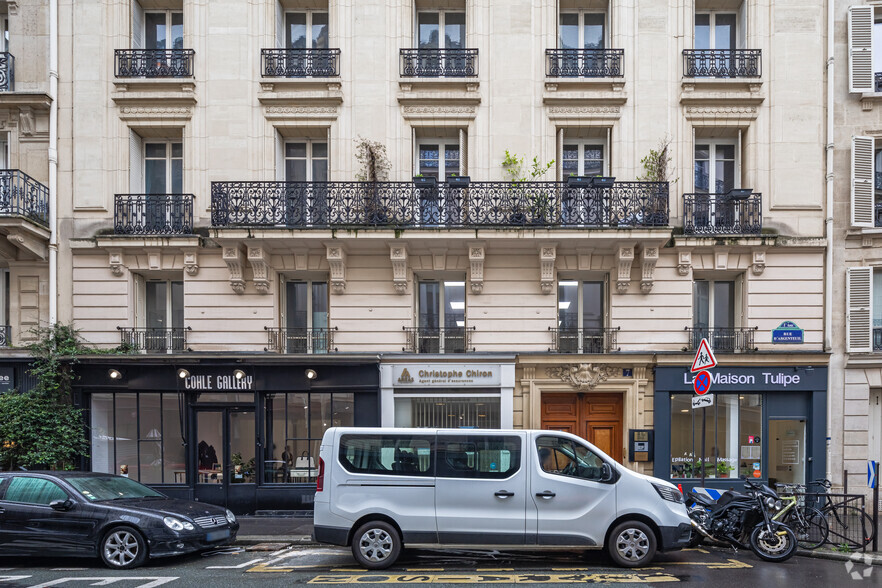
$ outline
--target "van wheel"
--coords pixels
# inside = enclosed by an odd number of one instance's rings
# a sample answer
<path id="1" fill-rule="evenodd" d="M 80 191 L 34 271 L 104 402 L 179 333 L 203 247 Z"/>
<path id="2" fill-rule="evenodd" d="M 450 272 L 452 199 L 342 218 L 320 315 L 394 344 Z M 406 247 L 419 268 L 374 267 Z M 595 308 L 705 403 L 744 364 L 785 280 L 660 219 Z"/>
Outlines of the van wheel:
<path id="1" fill-rule="evenodd" d="M 616 564 L 623 567 L 638 567 L 650 564 L 656 552 L 656 536 L 650 527 L 644 523 L 632 520 L 623 522 L 616 526 L 611 533 L 608 548 L 609 554 Z"/>
<path id="2" fill-rule="evenodd" d="M 402 549 L 401 539 L 397 530 L 391 525 L 383 521 L 371 521 L 360 526 L 356 531 L 353 537 L 352 548 L 353 555 L 357 562 L 364 567 L 372 570 L 389 568 L 398 558 Z"/>

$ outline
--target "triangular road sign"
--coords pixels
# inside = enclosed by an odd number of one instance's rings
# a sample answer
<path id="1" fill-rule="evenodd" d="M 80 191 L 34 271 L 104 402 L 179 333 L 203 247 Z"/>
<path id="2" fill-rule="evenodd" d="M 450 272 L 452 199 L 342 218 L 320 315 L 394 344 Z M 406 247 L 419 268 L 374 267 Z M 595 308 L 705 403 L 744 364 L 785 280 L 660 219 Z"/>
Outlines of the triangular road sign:
<path id="1" fill-rule="evenodd" d="M 718 364 L 706 338 L 703 338 L 701 341 L 691 368 L 691 372 L 701 371 L 707 369 L 713 368 Z"/>

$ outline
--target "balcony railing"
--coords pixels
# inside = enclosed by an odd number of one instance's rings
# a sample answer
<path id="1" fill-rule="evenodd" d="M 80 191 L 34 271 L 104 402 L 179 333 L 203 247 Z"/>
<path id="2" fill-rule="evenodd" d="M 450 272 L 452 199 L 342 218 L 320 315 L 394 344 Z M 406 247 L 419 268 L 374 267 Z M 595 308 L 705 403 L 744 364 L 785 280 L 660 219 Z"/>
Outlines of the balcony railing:
<path id="1" fill-rule="evenodd" d="M 8 52 L 2 52 L 0 55 L 0 91 L 14 91 L 14 56 Z"/>
<path id="2" fill-rule="evenodd" d="M 12 345 L 11 334 L 11 325 L 0 325 L 0 347 L 8 347 Z"/>
<path id="3" fill-rule="evenodd" d="M 882 327 L 875 327 L 872 329 L 873 335 L 873 351 L 875 352 L 882 351 Z"/>
<path id="4" fill-rule="evenodd" d="M 757 351 L 754 341 L 757 327 L 734 327 L 718 328 L 696 327 L 685 327 L 688 334 L 688 344 L 684 351 L 693 351 L 697 350 L 702 339 L 706 338 L 714 352 L 750 352 Z"/>
<path id="5" fill-rule="evenodd" d="M 874 227 L 882 227 L 882 202 L 877 202 L 874 206 L 875 220 Z"/>
<path id="6" fill-rule="evenodd" d="M 589 78 L 623 77 L 624 49 L 546 49 L 547 69 L 546 73 L 548 77 Z"/>
<path id="7" fill-rule="evenodd" d="M 114 205 L 114 234 L 129 235 L 188 235 L 193 233 L 193 208 L 194 196 L 190 194 L 116 194 Z"/>
<path id="8" fill-rule="evenodd" d="M 311 77 L 334 77 L 339 76 L 339 65 L 340 49 L 297 49 L 293 48 L 279 49 L 261 49 L 262 77 L 286 77 L 290 78 Z"/>
<path id="9" fill-rule="evenodd" d="M 116 49 L 115 54 L 115 75 L 119 78 L 181 78 L 193 76 L 194 49 L 173 49 L 169 50 L 155 49 Z"/>
<path id="10" fill-rule="evenodd" d="M 291 228 L 311 228 L 377 226 L 419 228 L 528 227 L 603 228 L 664 227 L 669 223 L 668 184 L 664 182 L 615 182 L 612 187 L 569 187 L 563 182 L 471 182 L 468 187 L 455 187 L 443 183 L 430 187 L 418 187 L 411 182 L 212 182 L 212 226 L 217 227 L 253 226 Z"/>
<path id="11" fill-rule="evenodd" d="M 683 50 L 684 56 L 684 77 L 746 78 L 761 77 L 761 49 L 713 49 L 689 50 Z"/>
<path id="12" fill-rule="evenodd" d="M 583 329 L 579 328 L 549 328 L 552 334 L 552 346 L 548 351 L 559 353 L 577 353 L 594 354 L 609 353 L 621 350 L 617 344 L 617 337 L 620 327 L 610 328 Z"/>
<path id="13" fill-rule="evenodd" d="M 474 77 L 478 75 L 477 69 L 478 49 L 400 49 L 400 76 L 405 77 L 433 78 L 456 77 Z"/>
<path id="14" fill-rule="evenodd" d="M 0 216 L 20 216 L 47 227 L 49 223 L 48 188 L 20 170 L 8 170 L 0 170 Z"/>
<path id="15" fill-rule="evenodd" d="M 754 192 L 747 198 L 737 198 L 724 194 L 684 193 L 684 234 L 759 235 L 762 229 L 762 195 Z"/>
<path id="16" fill-rule="evenodd" d="M 882 72 L 874 72 L 874 92 L 882 92 Z"/>
<path id="17" fill-rule="evenodd" d="M 472 327 L 402 327 L 407 336 L 406 346 L 403 351 L 414 353 L 432 353 L 436 354 L 443 353 L 463 353 L 474 350 L 471 346 L 471 333 L 476 328 Z"/>
<path id="18" fill-rule="evenodd" d="M 189 327 L 156 328 L 152 327 L 116 327 L 121 336 L 121 347 L 127 350 L 150 353 L 169 353 L 189 351 L 187 340 L 187 333 L 193 329 Z"/>
<path id="19" fill-rule="evenodd" d="M 334 345 L 334 334 L 338 327 L 328 328 L 265 327 L 268 338 L 268 344 L 265 351 L 275 351 L 281 353 L 323 354 L 338 351 Z"/>

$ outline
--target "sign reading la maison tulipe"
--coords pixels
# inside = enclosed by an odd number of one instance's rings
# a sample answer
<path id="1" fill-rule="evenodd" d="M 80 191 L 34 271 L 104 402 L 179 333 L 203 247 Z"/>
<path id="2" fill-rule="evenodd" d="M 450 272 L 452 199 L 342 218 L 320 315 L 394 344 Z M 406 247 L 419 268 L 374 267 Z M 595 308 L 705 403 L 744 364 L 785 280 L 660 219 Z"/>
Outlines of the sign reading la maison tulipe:
<path id="1" fill-rule="evenodd" d="M 772 330 L 772 344 L 800 344 L 804 343 L 804 330 L 800 328 L 792 321 L 783 321 L 777 328 Z"/>

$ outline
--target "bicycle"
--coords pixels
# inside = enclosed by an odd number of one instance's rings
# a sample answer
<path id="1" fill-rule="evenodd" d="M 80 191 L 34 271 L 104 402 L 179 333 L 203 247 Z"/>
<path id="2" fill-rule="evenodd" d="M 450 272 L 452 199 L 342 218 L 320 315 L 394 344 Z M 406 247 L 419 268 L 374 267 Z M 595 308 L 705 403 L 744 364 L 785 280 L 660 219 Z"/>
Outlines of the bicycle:
<path id="1" fill-rule="evenodd" d="M 875 534 L 875 529 L 871 517 L 861 508 L 849 505 L 846 502 L 835 504 L 828 492 L 832 485 L 828 479 L 818 479 L 809 484 L 820 486 L 823 490 L 816 494 L 817 499 L 824 502 L 817 507 L 827 520 L 829 531 L 827 541 L 835 545 L 844 545 L 852 549 L 859 549 L 864 547 L 872 541 Z"/>
<path id="2" fill-rule="evenodd" d="M 775 489 L 779 489 L 779 499 L 786 504 L 772 519 L 788 525 L 796 534 L 799 546 L 805 549 L 815 549 L 823 545 L 827 540 L 829 532 L 829 525 L 824 515 L 817 509 L 813 507 L 799 504 L 799 495 L 805 493 L 806 485 L 792 484 L 777 484 Z"/>

